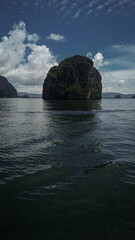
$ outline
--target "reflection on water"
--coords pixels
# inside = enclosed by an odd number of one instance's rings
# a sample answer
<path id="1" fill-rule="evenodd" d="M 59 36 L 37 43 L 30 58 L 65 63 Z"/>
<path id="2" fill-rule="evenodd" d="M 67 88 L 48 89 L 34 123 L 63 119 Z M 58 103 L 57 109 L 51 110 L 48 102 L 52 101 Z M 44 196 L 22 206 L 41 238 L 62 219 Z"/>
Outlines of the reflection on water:
<path id="1" fill-rule="evenodd" d="M 78 240 L 101 239 L 125 239 L 132 240 L 135 236 L 135 220 L 134 216 L 135 206 L 135 180 L 134 176 L 135 170 L 134 157 L 135 153 L 134 142 L 134 108 L 133 101 L 123 100 L 124 102 L 109 100 L 84 100 L 44 101 L 41 99 L 0 99 L 0 197 L 0 211 L 1 215 L 0 226 L 0 239 L 11 239 L 15 240 L 40 239 L 54 240 L 59 239 L 65 240 L 70 239 Z"/>
<path id="2" fill-rule="evenodd" d="M 43 102 L 43 110 L 47 109 L 46 108 L 46 104 L 47 104 L 48 110 L 54 110 L 65 111 L 63 110 L 70 111 L 87 111 L 97 109 L 95 110 L 100 110 L 102 109 L 101 100 L 48 100 Z"/>

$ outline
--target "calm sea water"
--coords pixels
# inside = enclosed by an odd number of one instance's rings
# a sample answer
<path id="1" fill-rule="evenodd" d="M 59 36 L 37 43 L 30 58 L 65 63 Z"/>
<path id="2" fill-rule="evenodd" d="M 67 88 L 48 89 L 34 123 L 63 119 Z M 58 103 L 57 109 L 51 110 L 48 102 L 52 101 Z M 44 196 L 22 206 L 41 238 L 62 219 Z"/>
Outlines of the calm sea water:
<path id="1" fill-rule="evenodd" d="M 134 144 L 135 140 L 135 103 L 134 99 L 111 99 L 80 101 L 44 101 L 41 99 L 0 99 L 0 239 L 17 240 L 38 240 L 42 239 L 49 240 L 71 240 L 126 239 L 130 240 L 135 239 L 135 148 Z"/>

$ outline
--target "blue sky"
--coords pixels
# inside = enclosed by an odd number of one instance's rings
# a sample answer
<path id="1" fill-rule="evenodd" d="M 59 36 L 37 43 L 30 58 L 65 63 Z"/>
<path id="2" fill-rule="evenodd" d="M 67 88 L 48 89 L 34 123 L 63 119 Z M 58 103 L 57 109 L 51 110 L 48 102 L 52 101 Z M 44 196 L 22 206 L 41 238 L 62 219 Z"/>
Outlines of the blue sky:
<path id="1" fill-rule="evenodd" d="M 59 0 L 0 0 L 0 74 L 6 77 L 19 91 L 33 92 L 42 93 L 42 85 L 48 71 L 53 65 L 57 65 L 64 58 L 78 54 L 90 57 L 94 62 L 95 67 L 99 70 L 102 76 L 103 88 L 103 92 L 135 93 L 135 29 L 134 25 L 135 21 L 135 0 Z"/>

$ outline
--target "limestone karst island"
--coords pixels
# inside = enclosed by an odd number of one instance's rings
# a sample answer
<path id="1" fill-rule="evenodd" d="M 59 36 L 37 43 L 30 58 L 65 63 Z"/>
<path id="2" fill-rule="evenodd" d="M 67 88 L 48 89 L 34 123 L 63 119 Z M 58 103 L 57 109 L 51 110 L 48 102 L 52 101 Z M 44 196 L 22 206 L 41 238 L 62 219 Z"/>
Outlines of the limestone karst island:
<path id="1" fill-rule="evenodd" d="M 84 56 L 76 55 L 71 57 L 70 57 L 60 62 L 61 63 L 57 66 L 52 67 L 49 71 L 44 81 L 42 94 L 42 98 L 45 99 L 100 99 L 102 96 L 102 87 L 101 76 L 99 72 L 93 65 L 93 61 L 89 58 Z M 0 98 L 11 98 L 18 97 L 18 95 L 17 91 L 13 85 L 4 77 L 0 75 Z M 25 95 L 21 97 L 26 97 L 26 95 Z"/>
<path id="2" fill-rule="evenodd" d="M 70 57 L 60 62 L 61 63 L 57 66 L 52 67 L 49 71 L 43 85 L 43 91 L 42 95 L 43 99 L 100 99 L 102 96 L 102 87 L 101 76 L 97 69 L 93 66 L 93 61 L 89 58 L 84 56 L 76 55 L 71 57 Z"/>

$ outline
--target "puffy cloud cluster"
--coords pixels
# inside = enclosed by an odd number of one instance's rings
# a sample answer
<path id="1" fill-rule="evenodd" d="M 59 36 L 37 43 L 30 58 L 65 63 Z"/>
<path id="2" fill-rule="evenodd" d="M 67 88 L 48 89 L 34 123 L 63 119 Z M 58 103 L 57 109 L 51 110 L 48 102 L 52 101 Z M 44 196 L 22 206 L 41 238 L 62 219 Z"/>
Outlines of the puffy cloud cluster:
<path id="1" fill-rule="evenodd" d="M 30 42 L 34 42 L 35 43 L 39 40 L 39 36 L 35 33 L 33 34 L 28 34 L 28 41 Z"/>
<path id="2" fill-rule="evenodd" d="M 98 52 L 94 57 L 93 59 L 94 65 L 98 70 L 100 68 L 98 67 L 105 66 L 109 65 L 109 62 L 108 61 L 104 61 L 104 57 L 103 54 Z"/>
<path id="3" fill-rule="evenodd" d="M 94 57 L 93 59 L 94 65 L 97 69 L 101 66 L 103 65 L 103 61 L 104 57 L 103 57 L 102 53 L 100 53 L 98 52 Z"/>
<path id="4" fill-rule="evenodd" d="M 32 34 L 27 33 L 25 23 L 21 21 L 13 26 L 12 30 L 8 34 L 8 36 L 4 36 L 0 44 L 0 74 L 8 78 L 10 82 L 14 84 L 14 85 L 18 90 L 22 90 L 34 92 L 41 92 L 42 86 L 43 81 L 48 71 L 53 65 L 57 65 L 56 59 L 45 45 L 37 45 L 37 41 L 39 40 L 39 36 L 36 33 Z"/>
<path id="5" fill-rule="evenodd" d="M 53 33 L 52 33 L 46 38 L 49 40 L 60 41 L 64 42 L 65 41 L 65 37 L 61 35 Z"/>
<path id="6" fill-rule="evenodd" d="M 13 30 L 9 32 L 9 37 L 4 36 L 2 39 L 2 42 L 0 42 L 0 72 L 1 74 L 5 74 L 8 70 L 20 63 L 22 61 L 25 54 L 25 51 L 26 47 L 24 43 L 24 39 L 25 40 L 27 36 L 24 22 L 20 22 L 18 25 L 14 24 L 13 29 Z"/>
<path id="7" fill-rule="evenodd" d="M 102 66 L 110 65 L 109 64 L 109 62 L 105 61 L 104 62 L 104 57 L 102 53 L 98 52 L 94 57 L 93 59 L 92 59 L 94 63 L 94 67 L 98 69 Z M 92 58 L 92 54 L 93 53 L 89 52 L 87 53 L 87 57 Z"/>

